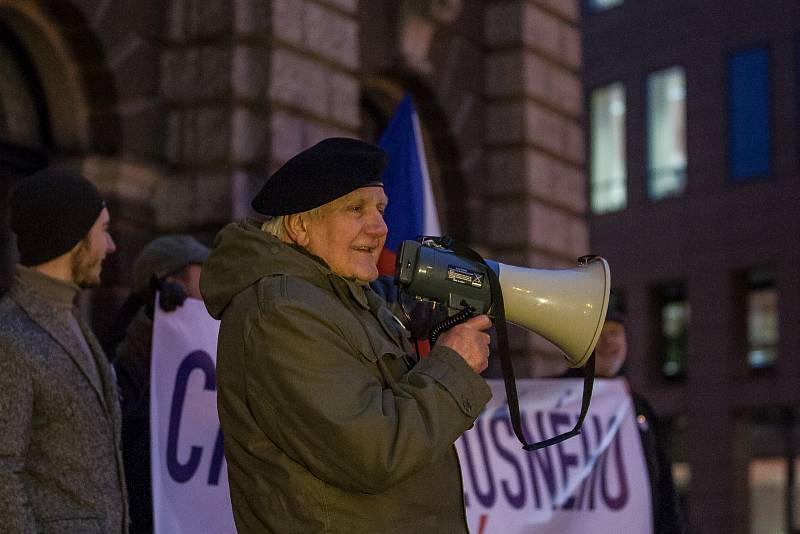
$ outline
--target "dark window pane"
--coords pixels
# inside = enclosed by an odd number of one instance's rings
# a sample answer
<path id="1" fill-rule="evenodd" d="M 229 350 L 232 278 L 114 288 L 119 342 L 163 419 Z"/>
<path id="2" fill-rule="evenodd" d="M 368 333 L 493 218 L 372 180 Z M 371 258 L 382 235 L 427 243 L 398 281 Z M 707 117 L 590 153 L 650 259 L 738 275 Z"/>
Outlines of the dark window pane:
<path id="1" fill-rule="evenodd" d="M 770 171 L 769 90 L 769 70 L 767 49 L 762 47 L 750 49 L 731 55 L 728 62 L 729 102 L 729 119 L 730 123 L 729 144 L 731 176 L 734 181 L 743 181 L 768 175 Z"/>
<path id="2" fill-rule="evenodd" d="M 765 269 L 755 269 L 748 274 L 747 315 L 747 336 L 748 348 L 747 357 L 749 366 L 755 369 L 773 366 L 777 357 L 777 351 L 779 335 L 778 326 L 778 295 L 772 272 Z"/>
<path id="3" fill-rule="evenodd" d="M 660 358 L 660 370 L 663 375 L 670 378 L 680 378 L 685 376 L 687 364 L 687 342 L 688 326 L 690 318 L 690 310 L 684 283 L 672 283 L 656 287 L 655 293 L 658 327 L 658 351 Z"/>

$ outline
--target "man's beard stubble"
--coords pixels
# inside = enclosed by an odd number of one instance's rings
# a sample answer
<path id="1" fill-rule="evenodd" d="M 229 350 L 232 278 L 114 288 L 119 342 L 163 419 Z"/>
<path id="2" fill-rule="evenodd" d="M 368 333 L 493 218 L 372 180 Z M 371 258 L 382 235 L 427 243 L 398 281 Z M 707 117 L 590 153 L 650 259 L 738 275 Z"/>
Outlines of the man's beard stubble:
<path id="1" fill-rule="evenodd" d="M 99 287 L 101 281 L 99 275 L 100 269 L 98 268 L 103 260 L 100 258 L 92 258 L 89 240 L 87 236 L 81 241 L 75 254 L 72 259 L 72 279 L 75 284 L 84 289 Z"/>

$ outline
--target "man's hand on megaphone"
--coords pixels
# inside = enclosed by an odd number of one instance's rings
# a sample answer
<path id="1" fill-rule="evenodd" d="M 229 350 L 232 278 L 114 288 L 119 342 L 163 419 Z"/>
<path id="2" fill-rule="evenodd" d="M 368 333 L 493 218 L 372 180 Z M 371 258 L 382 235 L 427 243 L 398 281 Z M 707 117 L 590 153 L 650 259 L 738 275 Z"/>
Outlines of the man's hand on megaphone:
<path id="1" fill-rule="evenodd" d="M 488 366 L 490 335 L 484 331 L 492 327 L 492 322 L 488 315 L 479 315 L 454 326 L 439 336 L 436 345 L 446 346 L 457 352 L 474 371 L 479 374 L 485 370 Z"/>

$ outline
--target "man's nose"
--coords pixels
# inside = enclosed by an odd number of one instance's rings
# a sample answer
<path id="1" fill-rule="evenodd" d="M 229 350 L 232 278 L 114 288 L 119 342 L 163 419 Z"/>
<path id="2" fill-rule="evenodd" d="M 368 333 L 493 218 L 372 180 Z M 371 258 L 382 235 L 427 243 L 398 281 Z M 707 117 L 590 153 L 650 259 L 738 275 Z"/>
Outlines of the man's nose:
<path id="1" fill-rule="evenodd" d="M 388 228 L 383 217 L 383 215 L 378 212 L 371 217 L 366 226 L 365 229 L 369 234 L 379 236 L 385 236 L 388 232 Z"/>
<path id="2" fill-rule="evenodd" d="M 107 250 L 106 254 L 111 254 L 116 251 L 116 246 L 114 241 L 112 237 L 109 235 L 108 237 Z"/>

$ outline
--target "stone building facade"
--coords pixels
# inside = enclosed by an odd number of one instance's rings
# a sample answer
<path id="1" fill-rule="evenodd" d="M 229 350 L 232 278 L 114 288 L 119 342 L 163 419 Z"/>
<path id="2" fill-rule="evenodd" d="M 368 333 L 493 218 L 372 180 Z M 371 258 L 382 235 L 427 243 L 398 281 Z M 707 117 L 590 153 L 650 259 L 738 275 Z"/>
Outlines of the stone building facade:
<path id="1" fill-rule="evenodd" d="M 582 91 L 579 75 L 581 56 L 578 0 L 133 0 L 0 0 L 2 70 L 15 73 L 0 84 L 0 164 L 3 197 L 18 178 L 50 162 L 78 167 L 97 184 L 110 203 L 118 252 L 108 261 L 104 285 L 85 303 L 101 333 L 129 283 L 131 261 L 146 241 L 163 232 L 189 232 L 208 242 L 226 222 L 250 215 L 249 200 L 271 170 L 302 149 L 329 135 L 359 136 L 374 142 L 405 91 L 413 95 L 420 115 L 433 185 L 444 232 L 479 247 L 486 255 L 506 263 L 543 268 L 570 266 L 576 257 L 588 253 Z M 557 371 L 562 362 L 551 345 L 519 331 L 512 340 L 520 375 Z M 3 257 L 0 284 L 7 285 L 13 260 L 13 246 L 6 227 L 0 234 Z"/>

